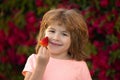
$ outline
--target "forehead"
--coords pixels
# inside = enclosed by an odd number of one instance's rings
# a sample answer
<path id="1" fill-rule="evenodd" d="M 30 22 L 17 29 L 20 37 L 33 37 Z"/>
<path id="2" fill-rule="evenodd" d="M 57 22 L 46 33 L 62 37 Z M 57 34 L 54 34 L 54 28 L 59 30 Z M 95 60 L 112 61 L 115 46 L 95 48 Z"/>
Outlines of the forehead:
<path id="1" fill-rule="evenodd" d="M 65 25 L 53 24 L 52 24 L 48 26 L 48 29 L 55 29 L 65 31 L 67 31 L 66 27 L 65 26 Z"/>
<path id="2" fill-rule="evenodd" d="M 73 29 L 71 29 L 72 25 L 71 27 L 68 23 L 63 22 L 65 21 L 61 21 L 57 20 L 59 21 L 53 21 L 47 25 L 49 26 L 47 27 L 51 27 L 50 26 L 55 28 L 56 27 L 61 27 L 65 30 L 69 32 Z"/>

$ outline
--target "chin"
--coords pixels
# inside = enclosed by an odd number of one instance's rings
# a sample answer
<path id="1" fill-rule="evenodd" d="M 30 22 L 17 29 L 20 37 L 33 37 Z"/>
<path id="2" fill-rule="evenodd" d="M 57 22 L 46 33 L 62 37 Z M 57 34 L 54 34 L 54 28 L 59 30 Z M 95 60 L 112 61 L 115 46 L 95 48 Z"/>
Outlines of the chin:
<path id="1" fill-rule="evenodd" d="M 57 51 L 49 51 L 51 55 L 52 54 L 59 54 L 59 52 Z"/>

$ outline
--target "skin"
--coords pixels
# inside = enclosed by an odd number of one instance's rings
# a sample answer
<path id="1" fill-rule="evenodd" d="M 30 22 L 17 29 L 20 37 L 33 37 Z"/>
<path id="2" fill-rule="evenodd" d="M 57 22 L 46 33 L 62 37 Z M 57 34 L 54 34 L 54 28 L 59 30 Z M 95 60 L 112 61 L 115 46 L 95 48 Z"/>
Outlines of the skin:
<path id="1" fill-rule="evenodd" d="M 70 37 L 70 33 L 63 27 L 65 26 L 51 25 L 46 29 L 46 36 L 50 37 L 49 38 L 49 45 L 47 47 L 50 53 L 50 56 L 55 58 L 64 59 L 68 58 L 69 57 L 68 54 L 68 50 L 70 46 L 71 42 Z"/>
<path id="2" fill-rule="evenodd" d="M 70 46 L 71 43 L 70 34 L 63 25 L 61 26 L 60 26 L 56 24 L 52 25 L 48 26 L 48 27 L 45 32 L 45 36 L 48 36 L 49 40 L 49 44 L 48 44 L 47 48 L 42 46 L 40 48 L 37 55 L 37 60 L 36 58 L 37 64 L 35 70 L 34 69 L 33 73 L 29 72 L 26 72 L 26 76 L 25 76 L 24 80 L 42 80 L 43 75 L 47 65 L 49 61 L 50 56 L 51 57 L 59 59 L 70 59 L 69 55 L 68 54 L 68 50 Z"/>

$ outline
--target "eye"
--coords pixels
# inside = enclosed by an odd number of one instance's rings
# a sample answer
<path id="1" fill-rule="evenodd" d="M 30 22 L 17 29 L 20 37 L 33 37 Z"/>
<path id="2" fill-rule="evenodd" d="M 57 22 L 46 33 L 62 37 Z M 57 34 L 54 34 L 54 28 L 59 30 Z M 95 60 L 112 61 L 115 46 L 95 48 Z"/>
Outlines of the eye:
<path id="1" fill-rule="evenodd" d="M 63 33 L 64 36 L 67 36 L 67 34 Z"/>
<path id="2" fill-rule="evenodd" d="M 69 36 L 69 34 L 67 33 L 62 33 L 63 36 Z"/>
<path id="3" fill-rule="evenodd" d="M 47 32 L 55 33 L 55 31 L 54 30 L 50 30 Z"/>

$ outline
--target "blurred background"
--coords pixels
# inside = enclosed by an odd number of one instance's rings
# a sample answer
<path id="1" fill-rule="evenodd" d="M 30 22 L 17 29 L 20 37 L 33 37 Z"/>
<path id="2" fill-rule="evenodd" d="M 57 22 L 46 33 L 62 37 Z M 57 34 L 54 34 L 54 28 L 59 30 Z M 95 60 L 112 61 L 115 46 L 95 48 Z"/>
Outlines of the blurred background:
<path id="1" fill-rule="evenodd" d="M 23 80 L 24 77 L 21 73 L 27 60 L 28 56 L 34 53 L 34 49 L 36 42 L 36 37 L 40 28 L 39 26 L 40 24 L 41 19 L 45 12 L 53 8 L 64 8 L 71 9 L 76 8 L 80 10 L 86 21 L 88 26 L 89 32 L 89 42 L 86 47 L 85 51 L 90 55 L 90 59 L 86 60 L 89 67 L 91 75 L 93 80 L 120 80 L 120 0 L 0 0 L 0 80 Z"/>

